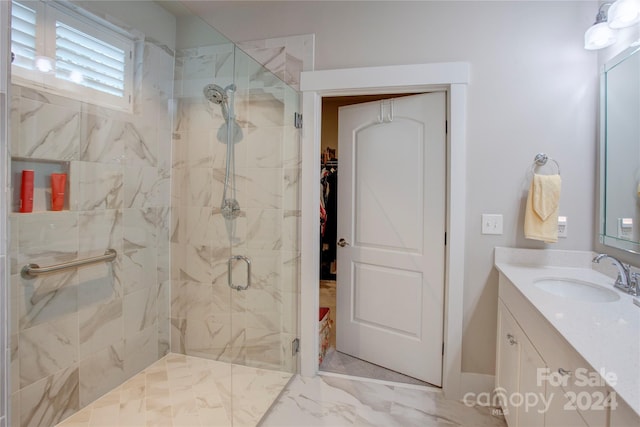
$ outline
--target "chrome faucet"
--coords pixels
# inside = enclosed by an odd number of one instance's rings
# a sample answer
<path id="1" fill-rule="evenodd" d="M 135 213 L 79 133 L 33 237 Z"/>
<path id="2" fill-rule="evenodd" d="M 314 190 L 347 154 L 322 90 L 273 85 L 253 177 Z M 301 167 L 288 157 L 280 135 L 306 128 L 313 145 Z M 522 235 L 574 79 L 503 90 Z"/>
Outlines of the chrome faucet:
<path id="1" fill-rule="evenodd" d="M 612 262 L 612 264 L 616 266 L 618 270 L 618 276 L 613 286 L 619 289 L 634 296 L 638 296 L 638 282 L 639 274 L 630 272 L 630 266 L 623 263 L 614 257 L 604 253 L 598 255 L 592 260 L 594 263 L 598 263 L 605 258 L 609 258 Z"/>

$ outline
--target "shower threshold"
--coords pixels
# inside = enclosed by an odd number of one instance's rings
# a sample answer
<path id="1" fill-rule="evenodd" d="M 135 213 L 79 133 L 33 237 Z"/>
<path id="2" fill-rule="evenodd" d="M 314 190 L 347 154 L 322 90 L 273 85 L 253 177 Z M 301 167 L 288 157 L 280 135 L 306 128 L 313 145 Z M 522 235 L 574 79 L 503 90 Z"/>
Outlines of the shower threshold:
<path id="1" fill-rule="evenodd" d="M 59 427 L 131 426 L 256 426 L 290 380 L 293 374 L 232 364 L 179 354 L 170 353 L 130 379 L 57 425 Z"/>

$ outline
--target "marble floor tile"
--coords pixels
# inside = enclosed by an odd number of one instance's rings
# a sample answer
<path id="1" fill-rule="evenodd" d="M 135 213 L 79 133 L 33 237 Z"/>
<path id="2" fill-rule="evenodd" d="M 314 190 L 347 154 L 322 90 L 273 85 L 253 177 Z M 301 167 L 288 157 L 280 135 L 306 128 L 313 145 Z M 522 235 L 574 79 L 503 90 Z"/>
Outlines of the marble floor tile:
<path id="1" fill-rule="evenodd" d="M 208 427 L 215 426 L 256 426 L 260 420 L 292 377 L 290 373 L 280 372 L 231 364 L 188 356 L 170 353 L 124 383 L 60 423 L 58 427 L 126 426 L 131 427 L 162 426 Z"/>
<path id="2" fill-rule="evenodd" d="M 405 427 L 442 427 L 446 426 L 465 427 L 507 427 L 503 417 L 492 415 L 491 408 L 470 407 L 460 402 L 444 399 L 440 390 L 414 386 L 392 385 L 327 376 L 317 376 L 313 378 L 304 378 L 296 376 L 288 385 L 282 395 L 274 404 L 261 423 L 261 427 L 313 427 L 317 426 L 336 427 L 358 426 Z"/>
<path id="3" fill-rule="evenodd" d="M 382 367 L 337 351 L 333 348 L 330 348 L 327 353 L 320 367 L 321 371 L 346 375 L 357 377 L 381 380 L 407 384 L 430 386 L 430 384 L 422 381 Z"/>
<path id="4" fill-rule="evenodd" d="M 135 376 L 59 424 L 58 427 L 124 426 L 129 427 L 163 426 L 208 427 L 256 427 L 315 427 L 381 426 L 388 427 L 507 427 L 502 417 L 493 415 L 490 408 L 470 407 L 458 402 L 444 399 L 439 389 L 323 375 L 312 378 L 304 378 L 286 373 L 230 364 L 206 359 L 170 353 Z"/>

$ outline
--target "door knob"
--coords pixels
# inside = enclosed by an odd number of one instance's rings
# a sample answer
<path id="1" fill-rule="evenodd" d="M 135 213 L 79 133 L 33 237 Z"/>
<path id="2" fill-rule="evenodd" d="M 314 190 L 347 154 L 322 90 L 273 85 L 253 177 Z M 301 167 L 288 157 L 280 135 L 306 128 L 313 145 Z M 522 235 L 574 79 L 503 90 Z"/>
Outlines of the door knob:
<path id="1" fill-rule="evenodd" d="M 344 238 L 340 238 L 338 242 L 337 243 L 340 247 L 344 247 L 349 245 L 349 241 L 348 243 Z"/>

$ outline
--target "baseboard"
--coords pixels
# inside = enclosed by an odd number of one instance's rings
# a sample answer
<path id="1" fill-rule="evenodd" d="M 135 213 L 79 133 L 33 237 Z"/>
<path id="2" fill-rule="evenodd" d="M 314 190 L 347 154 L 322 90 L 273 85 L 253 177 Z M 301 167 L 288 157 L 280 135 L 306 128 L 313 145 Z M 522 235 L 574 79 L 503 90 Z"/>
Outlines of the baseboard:
<path id="1" fill-rule="evenodd" d="M 486 399 L 480 399 L 477 402 L 475 397 L 480 396 L 490 396 L 495 387 L 495 376 L 485 374 L 469 373 L 461 372 L 461 393 L 464 400 L 476 402 L 477 404 L 481 405 L 487 401 Z"/>

